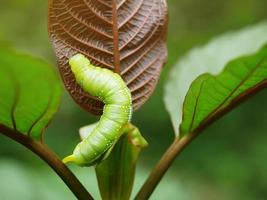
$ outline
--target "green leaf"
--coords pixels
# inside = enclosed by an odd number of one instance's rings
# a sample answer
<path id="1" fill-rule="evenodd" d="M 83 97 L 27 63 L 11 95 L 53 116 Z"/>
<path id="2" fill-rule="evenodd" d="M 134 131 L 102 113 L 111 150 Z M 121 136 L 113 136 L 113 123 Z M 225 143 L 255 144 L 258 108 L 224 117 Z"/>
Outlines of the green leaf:
<path id="1" fill-rule="evenodd" d="M 140 152 L 143 148 L 147 146 L 147 142 L 142 136 L 139 131 L 136 127 L 129 123 L 124 128 L 122 137 L 118 141 L 108 157 L 98 165 L 96 167 L 96 171 L 98 183 L 101 195 L 103 200 L 125 200 L 129 199 L 131 194 L 135 175 L 136 163 Z M 96 124 L 91 125 L 80 129 L 80 134 L 83 140 L 85 138 L 95 126 Z"/>
<path id="2" fill-rule="evenodd" d="M 166 107 L 170 115 L 175 130 L 176 136 L 179 136 L 179 125 L 182 121 L 182 115 L 183 103 L 187 92 L 193 80 L 195 80 L 200 74 L 207 73 L 218 74 L 229 61 L 238 57 L 254 53 L 267 42 L 267 22 L 262 22 L 262 23 L 237 31 L 227 33 L 214 39 L 205 46 L 196 48 L 191 51 L 182 58 L 172 69 L 167 83 L 165 87 L 165 94 L 164 99 Z"/>
<path id="3" fill-rule="evenodd" d="M 0 47 L 0 120 L 0 124 L 18 131 L 19 132 L 37 139 L 41 138 L 42 133 L 57 110 L 60 103 L 62 88 L 58 77 L 55 72 L 49 64 L 41 60 L 28 55 L 24 55 L 3 47 Z"/>
<path id="4" fill-rule="evenodd" d="M 198 77 L 192 84 L 186 96 L 183 110 L 184 114 L 182 123 L 180 127 L 180 131 L 182 135 L 194 132 L 206 126 L 247 98 L 254 94 L 265 86 L 267 85 L 267 45 L 257 53 L 251 56 L 247 56 L 231 61 L 219 75 L 215 76 L 208 74 L 204 74 Z"/>

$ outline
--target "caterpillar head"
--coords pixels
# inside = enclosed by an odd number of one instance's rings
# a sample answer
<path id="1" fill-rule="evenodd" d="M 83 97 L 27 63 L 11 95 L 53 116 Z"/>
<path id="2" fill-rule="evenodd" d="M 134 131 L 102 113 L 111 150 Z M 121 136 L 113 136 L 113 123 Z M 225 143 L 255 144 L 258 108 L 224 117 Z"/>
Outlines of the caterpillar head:
<path id="1" fill-rule="evenodd" d="M 74 74 L 78 74 L 78 73 L 83 71 L 83 69 L 88 68 L 86 67 L 90 66 L 90 61 L 83 55 L 81 54 L 78 54 L 74 55 L 74 56 L 70 58 L 69 63 Z"/>

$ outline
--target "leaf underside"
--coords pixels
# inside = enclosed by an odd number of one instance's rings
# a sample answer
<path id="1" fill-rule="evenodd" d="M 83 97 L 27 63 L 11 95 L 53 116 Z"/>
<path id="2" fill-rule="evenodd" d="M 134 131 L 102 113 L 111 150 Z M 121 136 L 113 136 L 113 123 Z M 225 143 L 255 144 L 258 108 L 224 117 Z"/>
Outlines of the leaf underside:
<path id="1" fill-rule="evenodd" d="M 267 45 L 257 53 L 253 55 L 239 58 L 230 62 L 219 75 L 215 76 L 208 74 L 204 74 L 198 77 L 192 84 L 186 96 L 183 109 L 183 120 L 180 129 L 180 133 L 183 135 L 194 132 L 203 128 L 229 110 L 237 105 L 245 99 L 266 86 L 267 80 Z"/>
<path id="2" fill-rule="evenodd" d="M 25 55 L 19 54 L 11 50 L 0 47 L 0 120 L 0 124 L 37 139 L 40 139 L 44 129 L 47 125 L 57 110 L 60 103 L 62 90 L 60 82 L 55 72 L 50 65 L 38 59 Z"/>
<path id="3" fill-rule="evenodd" d="M 167 54 L 166 46 L 167 10 L 165 0 L 74 0 L 50 0 L 49 9 L 49 29 L 50 35 L 57 57 L 59 69 L 65 85 L 67 89 L 76 102 L 85 109 L 94 114 L 101 114 L 103 105 L 100 101 L 83 91 L 77 84 L 68 64 L 69 58 L 77 53 L 81 53 L 88 57 L 93 64 L 102 67 L 110 69 L 120 74 L 123 78 L 132 92 L 133 104 L 135 110 L 141 106 L 149 97 L 153 91 L 159 78 L 162 67 L 166 60 Z"/>

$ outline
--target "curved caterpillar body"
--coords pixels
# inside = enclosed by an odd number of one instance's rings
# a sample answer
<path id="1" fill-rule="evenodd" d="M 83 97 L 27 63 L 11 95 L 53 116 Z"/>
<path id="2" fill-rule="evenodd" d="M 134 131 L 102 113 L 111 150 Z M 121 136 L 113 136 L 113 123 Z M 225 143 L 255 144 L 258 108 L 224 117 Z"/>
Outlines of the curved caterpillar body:
<path id="1" fill-rule="evenodd" d="M 104 102 L 105 105 L 103 110 L 103 114 L 98 123 L 87 138 L 78 144 L 74 150 L 73 154 L 67 157 L 63 161 L 64 163 L 73 162 L 79 165 L 84 165 L 89 166 L 95 164 L 104 157 L 107 152 L 109 152 L 120 136 L 122 127 L 130 121 L 132 109 L 132 104 L 131 93 L 122 78 L 117 74 L 107 69 L 94 66 L 90 64 L 89 60 L 79 53 L 71 58 L 69 62 L 72 70 L 79 85 L 87 92 L 91 95 L 97 97 Z"/>

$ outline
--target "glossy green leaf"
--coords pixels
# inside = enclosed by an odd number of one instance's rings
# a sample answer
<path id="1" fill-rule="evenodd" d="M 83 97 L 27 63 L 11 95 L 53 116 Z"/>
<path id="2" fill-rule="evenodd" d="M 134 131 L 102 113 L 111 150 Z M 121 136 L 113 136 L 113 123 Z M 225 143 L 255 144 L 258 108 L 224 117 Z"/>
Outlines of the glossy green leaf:
<path id="1" fill-rule="evenodd" d="M 129 123 L 125 127 L 123 130 L 123 134 L 107 158 L 100 163 L 100 164 L 96 166 L 96 173 L 99 187 L 101 195 L 103 200 L 125 200 L 129 199 L 131 194 L 135 175 L 136 163 L 140 152 L 143 148 L 147 146 L 147 142 L 142 136 L 139 131 L 136 127 Z M 95 126 L 95 124 L 80 129 L 80 134 L 83 140 L 85 138 Z"/>
<path id="2" fill-rule="evenodd" d="M 186 96 L 183 111 L 183 120 L 180 129 L 182 135 L 196 131 L 197 129 L 201 129 L 237 105 L 248 97 L 254 94 L 267 85 L 267 45 L 260 50 L 260 51 L 253 55 L 239 58 L 230 62 L 219 75 L 215 76 L 208 74 L 204 74 L 198 77 L 192 84 Z"/>
<path id="3" fill-rule="evenodd" d="M 229 61 L 238 57 L 254 53 L 267 42 L 267 22 L 262 22 L 262 23 L 237 31 L 224 34 L 214 39 L 206 45 L 202 47 L 197 47 L 184 56 L 172 69 L 165 88 L 165 94 L 164 99 L 166 107 L 169 113 L 177 136 L 179 135 L 179 125 L 182 121 L 182 115 L 183 103 L 187 92 L 192 82 L 201 74 L 206 73 L 218 74 Z"/>
<path id="4" fill-rule="evenodd" d="M 60 103 L 62 88 L 59 80 L 55 72 L 49 64 L 39 59 L 26 55 L 20 54 L 4 47 L 0 47 L 0 124 L 13 129 L 37 139 L 40 139 L 43 131 L 57 110 Z"/>

